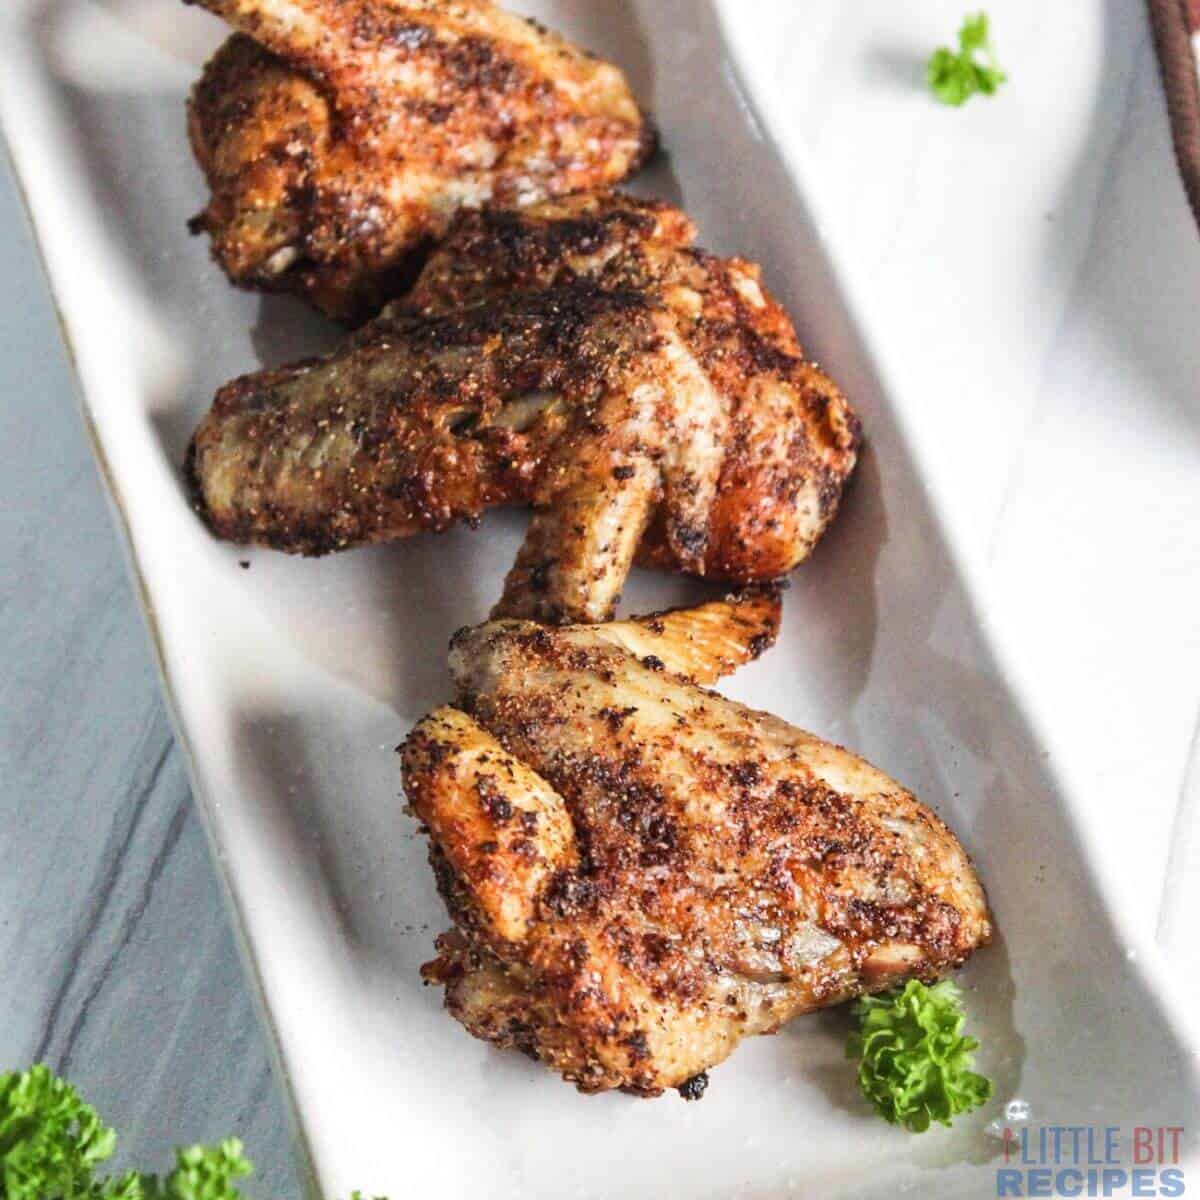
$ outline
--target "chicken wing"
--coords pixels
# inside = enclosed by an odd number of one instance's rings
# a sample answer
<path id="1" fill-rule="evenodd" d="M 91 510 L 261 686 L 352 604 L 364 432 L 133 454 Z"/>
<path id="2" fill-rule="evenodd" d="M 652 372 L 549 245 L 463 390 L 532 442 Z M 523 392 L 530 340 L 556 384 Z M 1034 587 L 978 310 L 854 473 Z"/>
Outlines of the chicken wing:
<path id="1" fill-rule="evenodd" d="M 991 935 L 985 896 L 963 849 L 942 822 L 901 786 L 846 750 L 697 686 L 771 643 L 774 633 L 771 597 L 759 596 L 633 622 L 555 630 L 510 619 L 460 631 L 450 653 L 458 699 L 420 722 L 401 748 L 405 793 L 430 838 L 430 859 L 455 929 L 437 939 L 438 957 L 422 970 L 427 982 L 445 985 L 445 1006 L 474 1036 L 531 1054 L 587 1092 L 618 1088 L 648 1096 L 674 1086 L 693 1097 L 744 1036 L 773 1032 L 794 1016 L 918 976 L 929 980 L 959 964 Z"/>
<path id="2" fill-rule="evenodd" d="M 740 584 L 779 578 L 807 555 L 831 519 L 856 456 L 860 427 L 845 400 L 824 373 L 790 352 L 796 340 L 786 316 L 760 288 L 753 267 L 690 249 L 691 224 L 677 209 L 620 198 L 585 197 L 519 216 L 491 213 L 463 224 L 405 302 L 390 307 L 330 357 L 243 377 L 222 389 L 191 443 L 188 466 L 198 509 L 219 536 L 310 554 L 442 528 L 499 504 L 533 504 L 535 516 L 496 613 L 557 623 L 610 617 L 634 555 L 653 565 Z"/>
<path id="3" fill-rule="evenodd" d="M 214 257 L 239 285 L 299 292 L 332 316 L 352 320 L 370 315 L 411 276 L 413 251 L 443 234 L 458 209 L 486 204 L 521 205 L 582 189 L 612 186 L 632 173 L 650 155 L 655 137 L 620 71 L 549 31 L 482 0 L 198 0 L 239 30 L 213 57 L 190 97 L 190 141 L 213 194 L 193 227 L 211 234 Z"/>
<path id="4" fill-rule="evenodd" d="M 855 464 L 861 436 L 859 420 L 824 374 L 805 360 L 790 317 L 763 285 L 759 266 L 740 258 L 721 258 L 692 245 L 696 229 L 686 214 L 667 204 L 611 193 L 572 196 L 522 212 L 495 210 L 462 214 L 426 265 L 411 293 L 401 302 L 408 311 L 429 315 L 583 279 L 603 288 L 633 290 L 652 297 L 672 314 L 678 331 L 715 387 L 729 402 L 729 432 L 715 502 L 709 514 L 704 576 L 736 582 L 760 581 L 785 575 L 809 554 L 835 512 L 844 485 Z M 638 550 L 640 562 L 676 570 L 680 559 L 660 520 L 651 523 Z M 527 547 L 533 560 L 541 525 L 555 518 L 536 516 Z M 503 615 L 537 616 L 536 608 L 512 603 L 499 610 Z M 552 555 L 556 529 L 543 538 L 545 555 Z"/>

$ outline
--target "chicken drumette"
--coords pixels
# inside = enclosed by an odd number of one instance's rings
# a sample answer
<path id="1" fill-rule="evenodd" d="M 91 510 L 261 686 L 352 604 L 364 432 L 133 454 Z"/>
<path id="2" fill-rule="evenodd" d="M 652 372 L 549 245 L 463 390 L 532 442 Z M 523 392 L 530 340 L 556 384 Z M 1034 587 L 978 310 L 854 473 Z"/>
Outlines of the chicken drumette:
<path id="1" fill-rule="evenodd" d="M 456 929 L 438 938 L 439 957 L 423 969 L 427 981 L 445 985 L 447 1009 L 478 1038 L 524 1050 L 588 1092 L 618 1088 L 648 1096 L 674 1086 L 696 1095 L 702 1072 L 726 1058 L 744 1036 L 773 1032 L 794 1016 L 915 977 L 932 978 L 959 964 L 991 934 L 984 895 L 965 853 L 944 824 L 902 787 L 848 751 L 700 687 L 757 653 L 773 640 L 778 613 L 770 596 L 756 596 L 629 622 L 557 630 L 509 619 L 462 631 L 452 641 L 451 663 L 458 699 L 423 719 L 401 748 L 406 793 L 430 837 L 432 866 Z"/>
<path id="2" fill-rule="evenodd" d="M 670 207 L 610 196 L 576 198 L 528 213 L 464 218 L 404 303 L 394 304 L 329 357 L 244 377 L 224 387 L 192 440 L 188 468 L 199 510 L 219 536 L 311 554 L 443 528 L 500 504 L 531 503 L 537 512 L 496 614 L 553 622 L 602 620 L 610 616 L 632 560 L 740 584 L 778 578 L 807 556 L 833 515 L 859 446 L 859 422 L 831 380 L 801 357 L 789 320 L 760 286 L 756 267 L 691 248 L 688 218 Z"/>
<path id="3" fill-rule="evenodd" d="M 578 190 L 611 186 L 635 171 L 653 148 L 654 137 L 621 72 L 558 36 L 485 0 L 197 0 L 239 30 L 209 63 L 190 100 L 189 125 L 192 146 L 211 188 L 212 198 L 194 226 L 211 234 L 214 255 L 231 279 L 242 285 L 299 292 L 332 316 L 354 320 L 378 310 L 412 266 L 411 252 L 444 233 L 458 209 L 490 203 L 522 205 Z"/>

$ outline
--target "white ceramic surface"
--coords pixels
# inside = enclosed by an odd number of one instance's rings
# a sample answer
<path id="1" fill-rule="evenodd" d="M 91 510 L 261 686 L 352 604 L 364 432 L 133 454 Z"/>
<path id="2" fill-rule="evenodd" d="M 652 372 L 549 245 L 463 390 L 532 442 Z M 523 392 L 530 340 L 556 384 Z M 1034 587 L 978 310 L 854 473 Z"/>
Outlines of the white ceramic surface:
<path id="1" fill-rule="evenodd" d="M 1008 0 L 987 6 L 1008 83 L 994 99 L 951 110 L 932 103 L 921 79 L 924 55 L 952 36 L 965 8 L 959 0 L 806 0 L 753 0 L 731 7 L 740 58 L 773 137 L 799 156 L 806 195 L 817 195 L 840 275 L 853 279 L 874 347 L 887 353 L 892 398 L 910 422 L 942 518 L 968 556 L 986 608 L 1024 662 L 1040 729 L 1052 736 L 1054 761 L 1069 769 L 1129 914 L 1147 931 L 1169 933 L 1172 969 L 1200 985 L 1200 941 L 1169 915 L 1200 906 L 1200 807 L 1186 785 L 1189 750 L 1200 729 L 1200 499 L 1200 240 L 1176 170 L 1145 4 L 1128 0 Z"/>
<path id="2" fill-rule="evenodd" d="M 1030 727 L 1016 671 L 975 604 L 977 573 L 951 544 L 923 481 L 925 452 L 913 408 L 892 400 L 899 371 L 862 315 L 856 286 L 831 265 L 800 162 L 778 160 L 724 56 L 720 26 L 706 5 L 679 0 L 546 2 L 528 9 L 623 63 L 660 118 L 672 156 L 639 186 L 685 203 L 710 245 L 766 261 L 770 283 L 794 309 L 803 335 L 856 400 L 872 440 L 841 519 L 792 589 L 781 646 L 732 681 L 728 691 L 859 749 L 941 810 L 977 858 L 1002 934 L 964 973 L 985 1069 L 997 1079 L 997 1103 L 951 1130 L 911 1139 L 864 1113 L 841 1055 L 844 1017 L 828 1013 L 746 1046 L 718 1071 L 702 1105 L 579 1097 L 534 1066 L 468 1040 L 415 975 L 444 921 L 412 823 L 402 814 L 392 747 L 414 718 L 445 695 L 442 647 L 450 630 L 484 613 L 520 534 L 518 517 L 489 520 L 483 529 L 311 563 L 215 545 L 188 511 L 176 467 L 189 431 L 219 381 L 260 361 L 278 361 L 326 345 L 331 332 L 293 303 L 234 294 L 181 229 L 203 194 L 182 134 L 181 96 L 221 32 L 211 19 L 152 0 L 56 0 L 10 8 L 0 26 L 0 106 L 86 393 L 85 410 L 132 553 L 182 738 L 316 1173 L 331 1196 L 350 1191 L 541 1196 L 889 1196 L 909 1184 L 926 1196 L 994 1195 L 994 1144 L 982 1131 L 1003 1101 L 1019 1093 L 1041 1121 L 1197 1126 L 1195 1048 L 1159 960 L 1093 869 L 1099 855 L 1079 797 L 1047 764 L 1043 733 Z M 633 607 L 685 594 L 672 582 L 641 576 L 629 592 Z"/>

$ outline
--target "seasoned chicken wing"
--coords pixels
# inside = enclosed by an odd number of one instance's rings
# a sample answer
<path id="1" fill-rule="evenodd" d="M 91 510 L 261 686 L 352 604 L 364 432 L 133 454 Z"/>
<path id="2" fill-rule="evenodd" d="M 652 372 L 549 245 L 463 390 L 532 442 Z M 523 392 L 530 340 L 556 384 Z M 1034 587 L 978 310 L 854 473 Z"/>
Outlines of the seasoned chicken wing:
<path id="1" fill-rule="evenodd" d="M 717 579 L 748 583 L 783 576 L 807 556 L 834 514 L 844 483 L 855 465 L 861 430 L 857 417 L 819 369 L 805 360 L 790 317 L 763 286 L 759 266 L 740 258 L 721 258 L 691 244 L 696 230 L 685 213 L 667 204 L 609 193 L 572 196 L 522 212 L 492 210 L 462 214 L 402 303 L 409 311 L 432 315 L 522 292 L 584 280 L 605 288 L 636 291 L 669 310 L 681 336 L 729 407 L 728 439 L 709 526 L 703 575 Z M 670 569 L 679 562 L 661 521 L 654 521 L 641 542 L 639 561 Z M 557 521 L 537 516 L 526 548 L 535 563 L 539 526 Z M 535 608 L 513 605 L 501 610 L 506 615 L 537 616 Z M 553 528 L 544 539 L 544 554 L 553 554 Z"/>
<path id="2" fill-rule="evenodd" d="M 691 1097 L 703 1090 L 706 1070 L 725 1059 L 744 1036 L 773 1032 L 796 1015 L 918 976 L 929 980 L 959 964 L 991 935 L 984 893 L 962 848 L 942 822 L 897 783 L 846 750 L 699 687 L 771 642 L 776 614 L 770 597 L 758 596 L 632 622 L 554 629 L 508 619 L 459 632 L 450 650 L 457 700 L 422 720 L 401 748 L 405 793 L 429 835 L 431 863 L 455 928 L 438 939 L 438 957 L 422 970 L 427 981 L 444 985 L 446 1008 L 477 1037 L 529 1053 L 587 1092 L 618 1088 L 647 1096 L 675 1086 Z"/>
<path id="3" fill-rule="evenodd" d="M 465 221 L 430 265 L 412 296 L 388 309 L 329 357 L 243 377 L 224 387 L 192 440 L 188 468 L 199 510 L 219 536 L 311 554 L 438 529 L 501 504 L 532 504 L 537 511 L 496 613 L 551 622 L 602 620 L 610 616 L 634 556 L 654 565 L 741 584 L 778 578 L 807 556 L 834 513 L 860 441 L 857 418 L 829 378 L 801 358 L 787 317 L 761 289 L 754 267 L 690 249 L 691 225 L 677 210 L 622 198 L 584 197 L 519 216 L 492 213 Z"/>
<path id="4" fill-rule="evenodd" d="M 247 376 L 225 387 L 194 437 L 188 468 L 202 509 L 215 531 L 226 537 L 312 553 L 445 527 L 500 503 L 533 502 L 543 513 L 519 559 L 520 582 L 510 581 L 508 601 L 548 620 L 605 618 L 613 609 L 648 519 L 665 496 L 665 535 L 683 569 L 703 571 L 707 514 L 714 501 L 727 425 L 725 405 L 664 314 L 636 293 L 606 293 L 582 285 L 527 294 L 511 304 L 483 306 L 433 320 L 384 315 L 327 360 Z"/>
<path id="5" fill-rule="evenodd" d="M 549 31 L 482 0 L 198 0 L 239 30 L 213 57 L 190 98 L 190 139 L 213 195 L 194 226 L 211 234 L 214 255 L 233 281 L 249 286 L 298 292 L 335 318 L 357 319 L 375 312 L 412 270 L 412 251 L 443 234 L 457 210 L 487 204 L 522 205 L 578 190 L 610 186 L 632 174 L 653 149 L 654 135 L 620 71 Z"/>

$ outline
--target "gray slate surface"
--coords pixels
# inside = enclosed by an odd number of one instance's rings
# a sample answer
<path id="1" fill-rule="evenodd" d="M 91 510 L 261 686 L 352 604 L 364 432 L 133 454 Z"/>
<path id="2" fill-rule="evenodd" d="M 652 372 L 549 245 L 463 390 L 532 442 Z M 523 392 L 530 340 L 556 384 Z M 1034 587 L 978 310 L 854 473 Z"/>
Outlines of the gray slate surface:
<path id="1" fill-rule="evenodd" d="M 147 639 L 79 416 L 77 391 L 9 164 L 0 162 L 0 663 L 0 1071 L 39 1060 L 68 1075 L 120 1133 L 118 1163 L 159 1170 L 177 1143 L 239 1135 L 257 1165 L 252 1195 L 277 1198 L 299 1195 L 283 1101 L 243 974 L 178 748 L 169 728 Z"/>

